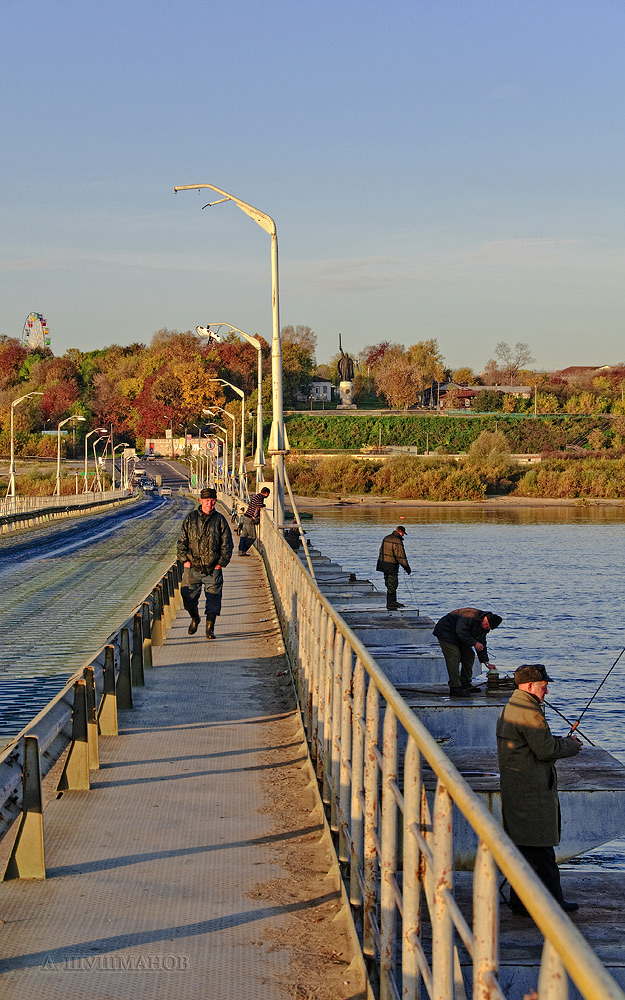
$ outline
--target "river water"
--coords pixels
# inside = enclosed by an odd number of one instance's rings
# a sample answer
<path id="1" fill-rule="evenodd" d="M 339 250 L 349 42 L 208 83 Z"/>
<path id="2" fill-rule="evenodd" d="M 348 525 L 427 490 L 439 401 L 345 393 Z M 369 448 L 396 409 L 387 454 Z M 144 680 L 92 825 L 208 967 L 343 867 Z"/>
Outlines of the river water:
<path id="1" fill-rule="evenodd" d="M 363 508 L 353 505 L 314 511 L 314 520 L 303 524 L 312 544 L 361 578 L 369 579 L 384 592 L 383 575 L 374 571 L 381 538 L 400 523 L 407 529 L 404 543 L 412 574 L 400 573 L 399 600 L 436 620 L 455 607 L 472 606 L 494 611 L 504 617 L 501 625 L 488 640 L 490 658 L 502 672 L 510 672 L 523 663 L 544 663 L 553 679 L 547 699 L 570 719 L 577 719 L 625 645 L 622 590 L 625 547 L 625 508 L 602 506 L 523 508 L 490 511 L 483 508 Z M 592 742 L 608 750 L 625 765 L 625 652 L 587 711 L 580 727 Z M 595 862 L 625 869 L 625 841 L 617 841 L 593 853 Z M 567 735 L 568 725 L 548 708 L 547 717 L 554 734 Z"/>

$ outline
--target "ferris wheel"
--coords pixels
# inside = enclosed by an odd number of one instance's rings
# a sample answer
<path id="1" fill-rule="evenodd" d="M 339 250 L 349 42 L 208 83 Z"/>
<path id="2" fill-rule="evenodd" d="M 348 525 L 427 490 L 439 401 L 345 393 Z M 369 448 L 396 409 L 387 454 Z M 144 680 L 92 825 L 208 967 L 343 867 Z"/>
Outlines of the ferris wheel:
<path id="1" fill-rule="evenodd" d="M 23 330 L 22 339 L 23 343 L 30 349 L 43 348 L 51 345 L 50 332 L 46 320 L 42 314 L 37 312 L 31 312 L 26 319 Z"/>

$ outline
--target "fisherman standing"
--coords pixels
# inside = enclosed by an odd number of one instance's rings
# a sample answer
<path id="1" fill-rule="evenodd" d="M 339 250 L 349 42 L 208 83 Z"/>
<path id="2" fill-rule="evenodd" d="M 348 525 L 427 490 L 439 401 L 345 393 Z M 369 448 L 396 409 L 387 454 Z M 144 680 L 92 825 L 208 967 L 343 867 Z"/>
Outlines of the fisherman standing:
<path id="1" fill-rule="evenodd" d="M 561 821 L 555 760 L 577 755 L 583 747 L 577 736 L 557 737 L 552 734 L 544 716 L 543 702 L 547 693 L 549 678 L 543 665 L 522 665 L 515 671 L 514 678 L 517 688 L 512 694 L 497 723 L 497 740 L 503 820 L 504 828 L 534 871 L 566 912 L 576 911 L 580 904 L 564 900 L 554 848 L 560 841 Z M 510 905 L 515 915 L 527 915 L 526 909 L 511 886 Z"/>
<path id="2" fill-rule="evenodd" d="M 412 572 L 406 556 L 403 541 L 406 531 L 404 527 L 400 525 L 382 540 L 376 567 L 376 571 L 383 573 L 387 594 L 387 610 L 396 610 L 405 606 L 405 605 L 397 601 L 399 566 L 403 567 L 408 575 Z"/>
<path id="3" fill-rule="evenodd" d="M 253 544 L 256 538 L 256 527 L 260 521 L 260 509 L 265 506 L 265 499 L 270 495 L 270 489 L 266 486 L 261 489 L 259 493 L 252 495 L 249 500 L 248 506 L 243 516 L 242 521 L 238 553 L 239 556 L 248 556 L 248 550 Z"/>
<path id="4" fill-rule="evenodd" d="M 500 616 L 490 611 L 486 612 L 472 607 L 467 607 L 452 611 L 440 619 L 433 630 L 433 634 L 438 640 L 446 662 L 449 680 L 450 696 L 468 696 L 473 687 L 472 682 L 472 670 L 476 651 L 480 663 L 490 666 L 486 640 L 487 632 L 498 627 L 502 620 Z"/>

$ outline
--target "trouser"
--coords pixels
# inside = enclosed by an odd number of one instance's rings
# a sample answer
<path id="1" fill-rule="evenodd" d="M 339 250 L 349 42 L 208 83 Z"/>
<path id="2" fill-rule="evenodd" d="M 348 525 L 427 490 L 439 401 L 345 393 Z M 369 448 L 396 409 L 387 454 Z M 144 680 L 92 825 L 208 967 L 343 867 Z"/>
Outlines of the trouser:
<path id="1" fill-rule="evenodd" d="M 518 849 L 543 883 L 560 904 L 563 900 L 563 895 L 558 867 L 555 860 L 555 852 L 553 847 L 522 846 L 517 844 Z M 525 909 L 521 901 L 512 887 L 510 887 L 510 905 L 513 910 L 520 911 Z"/>
<path id="2" fill-rule="evenodd" d="M 251 548 L 256 538 L 256 526 L 254 522 L 250 517 L 243 515 L 239 544 L 239 552 L 246 552 L 250 548 Z"/>
<path id="3" fill-rule="evenodd" d="M 471 685 L 472 671 L 475 655 L 473 649 L 467 646 L 459 647 L 451 643 L 439 639 L 439 644 L 444 656 L 448 672 L 450 688 L 468 687 Z"/>
<path id="4" fill-rule="evenodd" d="M 387 609 L 397 604 L 398 574 L 398 569 L 394 572 L 384 572 L 384 580 L 387 592 Z"/>
<path id="5" fill-rule="evenodd" d="M 205 574 L 190 567 L 188 571 L 188 585 L 181 586 L 181 594 L 184 607 L 191 617 L 196 619 L 200 617 L 198 610 L 200 596 L 203 588 L 205 595 L 205 615 L 220 615 L 223 585 L 223 572 L 221 568 L 215 568 L 211 573 Z"/>

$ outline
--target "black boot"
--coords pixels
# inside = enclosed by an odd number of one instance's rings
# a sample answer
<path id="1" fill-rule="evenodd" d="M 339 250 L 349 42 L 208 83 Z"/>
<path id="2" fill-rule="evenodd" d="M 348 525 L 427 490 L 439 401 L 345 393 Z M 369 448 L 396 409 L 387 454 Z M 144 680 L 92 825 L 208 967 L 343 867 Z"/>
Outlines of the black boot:
<path id="1" fill-rule="evenodd" d="M 192 635 L 196 633 L 200 622 L 200 617 L 196 614 L 191 616 L 191 621 L 188 627 L 188 634 Z"/>
<path id="2" fill-rule="evenodd" d="M 216 618 L 216 614 L 207 614 L 206 621 L 206 639 L 215 639 L 214 626 Z"/>

